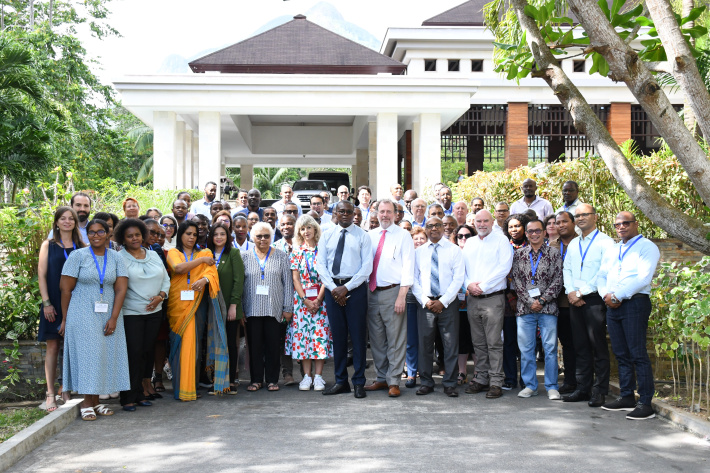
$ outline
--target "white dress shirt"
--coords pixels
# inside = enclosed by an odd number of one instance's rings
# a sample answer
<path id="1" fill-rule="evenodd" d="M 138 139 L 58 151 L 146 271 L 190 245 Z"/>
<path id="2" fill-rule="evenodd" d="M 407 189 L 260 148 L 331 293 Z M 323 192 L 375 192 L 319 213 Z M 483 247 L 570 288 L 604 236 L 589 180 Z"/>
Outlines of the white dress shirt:
<path id="1" fill-rule="evenodd" d="M 378 287 L 396 284 L 403 286 L 413 286 L 414 263 L 415 257 L 413 241 L 410 233 L 396 225 L 392 224 L 386 230 L 379 227 L 368 232 L 371 242 L 371 251 L 373 261 L 377 250 L 382 233 L 387 231 L 376 274 L 376 279 Z"/>
<path id="2" fill-rule="evenodd" d="M 239 244 L 236 239 L 233 239 L 233 246 L 238 249 L 239 249 L 241 253 L 243 253 L 250 250 L 254 248 L 254 243 L 250 241 L 248 237 L 247 237 L 242 245 L 239 245 Z"/>
<path id="3" fill-rule="evenodd" d="M 504 235 L 503 229 L 498 224 L 498 222 L 494 220 L 492 230 L 501 234 L 502 235 Z"/>
<path id="4" fill-rule="evenodd" d="M 556 211 L 555 209 L 555 214 L 556 214 L 562 211 L 566 211 L 569 212 L 573 215 L 575 215 L 576 208 L 583 203 L 578 199 L 576 199 L 573 203 L 568 206 L 565 204 L 561 205 Z"/>
<path id="5" fill-rule="evenodd" d="M 454 301 L 458 302 L 458 293 L 463 283 L 465 274 L 460 247 L 443 238 L 438 242 L 439 246 L 437 252 L 439 264 L 439 275 L 440 301 L 446 308 Z M 415 250 L 415 258 L 414 281 L 412 292 L 423 308 L 429 300 L 429 296 L 433 295 L 431 289 L 431 268 L 433 248 L 433 243 L 429 241 Z"/>
<path id="6" fill-rule="evenodd" d="M 278 201 L 271 205 L 277 212 L 277 215 L 279 219 L 283 213 L 286 203 L 283 199 Z M 287 203 L 292 203 L 297 206 L 298 216 L 302 216 L 302 210 L 300 202 L 296 198 L 295 202 L 293 199 Z"/>
<path id="7" fill-rule="evenodd" d="M 506 278 L 510 272 L 512 266 L 514 251 L 508 239 L 501 233 L 491 231 L 489 235 L 482 239 L 478 236 L 469 238 L 463 249 L 463 254 L 465 269 L 465 276 L 464 283 L 467 288 L 471 282 L 480 281 L 479 286 L 484 295 L 506 289 Z"/>
<path id="8" fill-rule="evenodd" d="M 339 226 L 334 226 L 324 231 L 318 244 L 318 254 L 316 258 L 316 269 L 320 278 L 328 290 L 334 290 L 337 286 L 333 280 L 334 277 L 340 279 L 353 278 L 344 286 L 350 291 L 366 281 L 372 270 L 372 264 L 373 260 L 370 239 L 366 232 L 352 223 L 346 230 L 346 234 L 340 270 L 339 274 L 332 274 L 332 268 L 337 247 L 343 227 Z"/>
<path id="9" fill-rule="evenodd" d="M 659 248 L 652 242 L 640 235 L 631 239 L 625 244 L 621 241 L 617 243 L 606 251 L 603 257 L 597 280 L 598 291 L 601 297 L 613 292 L 618 300 L 628 299 L 637 293 L 650 294 L 652 279 L 660 257 Z"/>
<path id="10" fill-rule="evenodd" d="M 326 215 L 324 214 L 321 218 L 321 222 L 320 227 L 322 232 L 324 232 L 329 229 L 333 228 L 337 226 L 332 222 L 331 217 L 330 215 Z"/>
<path id="11" fill-rule="evenodd" d="M 605 234 L 595 229 L 585 237 L 580 236 L 571 241 L 567 250 L 563 266 L 565 293 L 569 294 L 578 290 L 584 295 L 597 292 L 597 277 L 603 257 L 607 250 L 614 246 L 614 240 Z M 582 266 L 582 258 L 584 254 L 584 261 Z"/>
<path id="12" fill-rule="evenodd" d="M 529 205 L 525 202 L 524 197 L 513 203 L 510 209 L 510 214 L 524 213 L 526 210 L 531 209 L 537 213 L 539 219 L 543 220 L 546 216 L 554 213 L 553 208 L 550 202 L 538 196 L 536 196 L 535 200 Z"/>

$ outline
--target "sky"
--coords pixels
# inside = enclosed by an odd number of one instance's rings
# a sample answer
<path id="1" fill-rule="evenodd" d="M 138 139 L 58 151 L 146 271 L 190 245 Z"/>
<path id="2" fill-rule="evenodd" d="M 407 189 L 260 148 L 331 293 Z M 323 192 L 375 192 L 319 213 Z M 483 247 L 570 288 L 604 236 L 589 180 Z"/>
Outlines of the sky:
<path id="1" fill-rule="evenodd" d="M 173 54 L 189 57 L 207 49 L 237 42 L 248 37 L 261 26 L 274 18 L 284 15 L 292 16 L 304 12 L 316 4 L 319 0 L 202 0 L 198 2 L 194 0 L 114 0 L 108 5 L 112 13 L 107 22 L 123 36 L 98 41 L 82 34 L 88 56 L 99 59 L 103 69 L 95 71 L 105 84 L 125 74 L 151 74 L 156 72 L 166 57 Z M 330 0 L 345 19 L 367 30 L 381 41 L 384 37 L 388 27 L 419 27 L 424 20 L 464 2 L 466 0 Z"/>

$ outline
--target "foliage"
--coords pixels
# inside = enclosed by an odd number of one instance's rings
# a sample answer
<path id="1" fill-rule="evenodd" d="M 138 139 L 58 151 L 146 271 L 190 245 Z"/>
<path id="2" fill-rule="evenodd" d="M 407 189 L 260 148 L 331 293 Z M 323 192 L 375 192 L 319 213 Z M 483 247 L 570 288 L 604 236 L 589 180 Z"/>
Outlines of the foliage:
<path id="1" fill-rule="evenodd" d="M 493 173 L 477 172 L 454 187 L 454 199 L 468 202 L 475 197 L 482 197 L 491 210 L 497 201 L 514 202 L 522 197 L 521 186 L 523 179 L 534 178 L 538 185 L 538 195 L 550 201 L 555 208 L 562 205 L 561 190 L 563 182 L 570 180 L 578 181 L 580 188 L 580 200 L 594 205 L 600 215 L 599 225 L 606 234 L 616 235 L 612 225 L 614 215 L 623 210 L 634 212 L 639 222 L 639 231 L 649 238 L 663 238 L 668 236 L 642 214 L 613 177 L 601 158 L 592 155 L 582 159 L 549 164 L 541 164 L 533 168 L 525 167 Z M 629 141 L 622 146 L 624 153 L 644 179 L 669 202 L 673 202 L 678 209 L 705 222 L 710 222 L 710 210 L 705 206 L 690 182 L 686 172 L 666 147 L 648 157 L 636 155 L 631 147 L 633 142 Z"/>
<path id="2" fill-rule="evenodd" d="M 703 384 L 706 388 L 706 407 L 710 410 L 710 398 L 707 391 L 710 381 L 710 372 L 709 368 L 710 354 L 710 257 L 706 256 L 699 262 L 693 265 L 681 265 L 676 262 L 670 263 L 663 263 L 655 280 L 652 294 L 653 310 L 649 323 L 657 355 L 666 356 L 671 360 L 674 385 L 674 397 L 678 397 L 677 392 L 681 377 L 681 363 L 686 390 L 686 399 L 692 407 L 702 404 Z M 695 397 L 697 384 L 700 385 L 697 401 Z M 703 368 L 705 375 L 703 379 Z"/>
<path id="3" fill-rule="evenodd" d="M 152 207 L 158 208 L 163 214 L 171 212 L 172 204 L 180 192 L 185 191 L 190 193 L 193 201 L 203 198 L 204 194 L 202 190 L 189 189 L 175 190 L 153 190 L 151 186 L 132 184 L 125 182 L 119 182 L 115 179 L 109 178 L 98 183 L 96 189 L 88 192 L 92 199 L 92 213 L 99 211 L 111 212 L 123 217 L 122 201 L 129 196 L 137 200 L 142 211 Z"/>
<path id="4" fill-rule="evenodd" d="M 48 414 L 45 410 L 37 408 L 23 408 L 21 409 L 11 409 L 0 411 L 0 443 L 4 442 L 23 429 L 31 425 Z"/>

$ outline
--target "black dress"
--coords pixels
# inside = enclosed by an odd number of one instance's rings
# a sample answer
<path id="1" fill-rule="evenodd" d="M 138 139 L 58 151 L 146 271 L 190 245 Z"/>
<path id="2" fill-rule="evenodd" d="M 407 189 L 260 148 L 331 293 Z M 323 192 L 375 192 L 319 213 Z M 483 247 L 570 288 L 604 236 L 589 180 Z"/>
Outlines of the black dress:
<path id="1" fill-rule="evenodd" d="M 48 249 L 48 259 L 46 280 L 49 299 L 54 307 L 56 315 L 54 322 L 49 322 L 44 315 L 44 309 L 40 305 L 38 341 L 59 340 L 63 338 L 57 333 L 62 322 L 60 282 L 62 270 L 66 259 L 73 250 L 73 246 L 66 249 L 64 249 L 54 241 L 50 241 Z"/>

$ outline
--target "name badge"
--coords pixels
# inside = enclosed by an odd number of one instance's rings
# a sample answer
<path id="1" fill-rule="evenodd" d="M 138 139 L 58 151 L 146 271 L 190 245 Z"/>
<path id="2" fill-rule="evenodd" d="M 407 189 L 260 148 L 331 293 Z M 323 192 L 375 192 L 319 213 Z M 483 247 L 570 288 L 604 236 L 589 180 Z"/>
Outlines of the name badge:
<path id="1" fill-rule="evenodd" d="M 257 296 L 258 295 L 264 295 L 268 296 L 269 294 L 269 286 L 263 285 L 258 285 L 256 289 Z"/>
<path id="2" fill-rule="evenodd" d="M 108 311 L 108 307 L 109 307 L 108 303 L 102 302 L 95 302 L 95 312 L 100 313 L 107 313 Z"/>
<path id="3" fill-rule="evenodd" d="M 541 296 L 541 293 L 539 288 L 528 289 L 529 296 L 533 298 Z"/>
<path id="4" fill-rule="evenodd" d="M 466 294 L 462 292 L 460 293 L 458 293 L 458 300 L 460 301 L 464 301 L 466 296 Z"/>
<path id="5" fill-rule="evenodd" d="M 587 282 L 583 280 L 576 280 L 574 281 L 574 285 L 577 289 L 581 289 L 581 288 L 586 286 L 587 284 Z"/>
<path id="6" fill-rule="evenodd" d="M 306 298 L 316 298 L 318 295 L 319 289 L 316 287 L 312 287 L 310 288 L 306 288 L 305 291 Z"/>
<path id="7" fill-rule="evenodd" d="M 186 301 L 190 301 L 194 300 L 194 291 L 192 290 L 182 290 L 181 293 L 181 300 Z"/>

